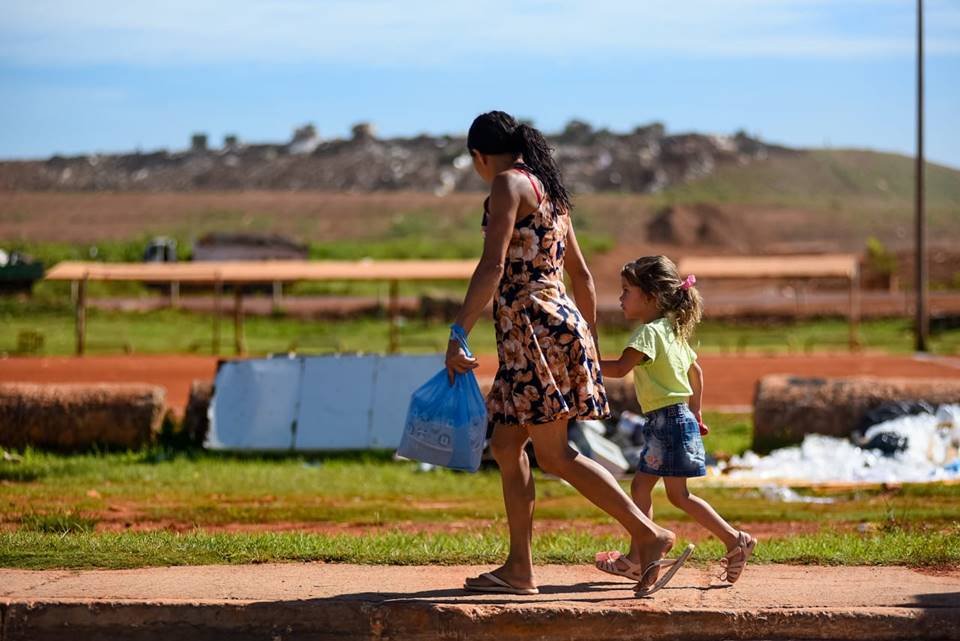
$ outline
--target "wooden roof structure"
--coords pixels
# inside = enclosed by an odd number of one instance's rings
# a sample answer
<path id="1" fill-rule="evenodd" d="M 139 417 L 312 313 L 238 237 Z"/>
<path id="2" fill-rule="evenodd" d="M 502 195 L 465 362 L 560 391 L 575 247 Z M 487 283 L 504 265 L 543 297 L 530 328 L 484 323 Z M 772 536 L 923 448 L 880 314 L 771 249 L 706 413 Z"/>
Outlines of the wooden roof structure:
<path id="1" fill-rule="evenodd" d="M 271 260 L 261 261 L 216 261 L 161 263 L 113 263 L 70 261 L 61 262 L 46 273 L 45 280 L 68 281 L 74 283 L 76 352 L 80 356 L 85 352 L 86 305 L 86 284 L 90 281 L 128 281 L 170 285 L 171 305 L 178 305 L 180 284 L 209 285 L 214 288 L 215 308 L 213 323 L 212 353 L 219 354 L 220 332 L 220 302 L 224 286 L 232 286 L 234 294 L 235 353 L 244 354 L 242 285 L 274 284 L 275 297 L 282 284 L 302 281 L 389 281 L 390 351 L 396 352 L 399 340 L 397 304 L 399 281 L 470 280 L 478 261 L 474 260 L 385 260 L 333 261 Z"/>
<path id="2" fill-rule="evenodd" d="M 677 265 L 682 276 L 689 274 L 716 279 L 726 278 L 733 279 L 767 279 L 835 278 L 852 279 L 858 278 L 859 270 L 859 258 L 853 254 L 826 254 L 820 255 L 748 256 L 728 256 L 718 257 L 692 256 L 681 259 Z"/>
<path id="3" fill-rule="evenodd" d="M 336 261 L 289 261 L 285 260 L 154 263 L 113 263 L 70 261 L 58 263 L 45 276 L 46 280 L 63 281 L 132 281 L 152 283 L 249 284 L 281 282 L 343 280 L 391 281 L 396 280 L 469 280 L 478 263 L 474 260 L 382 260 Z"/>

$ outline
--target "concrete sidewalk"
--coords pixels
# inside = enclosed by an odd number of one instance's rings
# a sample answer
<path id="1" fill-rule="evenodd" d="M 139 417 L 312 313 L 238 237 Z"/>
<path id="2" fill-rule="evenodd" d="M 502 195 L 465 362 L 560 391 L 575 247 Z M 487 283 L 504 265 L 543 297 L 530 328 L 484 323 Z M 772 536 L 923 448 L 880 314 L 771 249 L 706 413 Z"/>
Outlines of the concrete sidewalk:
<path id="1" fill-rule="evenodd" d="M 533 639 L 609 641 L 624 639 L 682 639 L 686 641 L 730 639 L 960 639 L 960 569 L 931 572 L 900 568 L 768 566 L 750 565 L 738 585 L 729 588 L 714 578 L 715 569 L 684 568 L 667 588 L 649 598 L 635 598 L 631 585 L 582 566 L 538 566 L 541 595 L 529 597 L 471 594 L 460 589 L 464 577 L 486 571 L 490 567 L 397 567 L 309 563 L 232 566 L 171 567 L 113 571 L 40 571 L 0 570 L 0 641 L 40 640 L 269 639 L 455 639 L 486 640 Z"/>

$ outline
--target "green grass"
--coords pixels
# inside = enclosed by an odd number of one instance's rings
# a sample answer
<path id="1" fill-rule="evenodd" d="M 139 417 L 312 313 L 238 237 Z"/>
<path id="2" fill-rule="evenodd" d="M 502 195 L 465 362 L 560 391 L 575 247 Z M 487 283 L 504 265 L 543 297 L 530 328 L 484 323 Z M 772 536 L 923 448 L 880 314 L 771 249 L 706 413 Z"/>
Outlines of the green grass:
<path id="1" fill-rule="evenodd" d="M 710 432 L 704 439 L 705 446 L 710 455 L 725 454 L 729 455 L 741 454 L 750 447 L 753 434 L 752 415 L 744 413 L 724 413 L 705 410 L 703 416 L 705 424 L 710 428 Z"/>
<path id="2" fill-rule="evenodd" d="M 67 261 L 130 262 L 141 262 L 146 248 L 152 237 L 146 234 L 137 238 L 126 240 L 103 239 L 93 243 L 66 243 L 17 240 L 4 242 L 4 249 L 22 252 L 42 262 L 47 270 L 58 262 Z M 179 260 L 187 260 L 190 254 L 189 243 L 184 239 L 178 239 L 177 252 Z"/>
<path id="3" fill-rule="evenodd" d="M 114 312 L 90 309 L 87 322 L 87 352 L 91 354 L 130 353 L 211 353 L 212 315 L 167 309 L 145 312 Z M 345 320 L 309 320 L 287 317 L 281 313 L 268 317 L 248 316 L 245 320 L 245 338 L 249 355 L 294 351 L 311 353 L 387 351 L 389 343 L 389 325 L 385 317 L 370 316 Z M 842 319 L 821 319 L 783 324 L 739 323 L 704 321 L 693 338 L 694 348 L 705 353 L 804 353 L 820 350 L 847 350 L 848 326 Z M 48 299 L 25 301 L 0 298 L 0 352 L 16 353 L 20 333 L 33 331 L 43 336 L 43 355 L 68 355 L 74 352 L 74 317 L 69 304 Z M 860 328 L 863 348 L 894 353 L 909 353 L 914 349 L 910 322 L 901 318 L 865 321 Z M 401 351 L 415 353 L 443 351 L 449 331 L 446 322 L 404 319 L 399 330 Z M 480 354 L 495 354 L 495 338 L 490 320 L 483 319 L 471 334 L 471 347 Z M 629 335 L 628 327 L 601 327 L 601 348 L 604 354 L 619 354 Z M 934 335 L 930 342 L 932 352 L 942 354 L 960 354 L 960 329 Z M 233 343 L 233 322 L 227 313 L 221 321 L 221 354 L 231 353 Z"/>
<path id="4" fill-rule="evenodd" d="M 455 219 L 443 224 L 436 223 L 443 215 L 436 212 L 408 212 L 394 216 L 387 232 L 376 235 L 364 234 L 355 238 L 342 238 L 331 241 L 314 241 L 307 244 L 308 258 L 313 260 L 406 259 L 463 259 L 480 257 L 484 241 L 479 226 L 463 227 Z M 145 234 L 129 240 L 101 240 L 91 243 L 73 243 L 13 240 L 4 242 L 4 249 L 22 252 L 42 262 L 48 269 L 60 261 L 142 262 L 146 248 L 152 239 L 152 235 Z M 614 237 L 610 233 L 592 230 L 584 223 L 585 229 L 577 233 L 578 242 L 586 256 L 609 251 L 614 245 Z M 193 245 L 186 235 L 176 238 L 178 259 L 182 261 L 190 260 Z"/>
<path id="5" fill-rule="evenodd" d="M 125 519 L 174 523 L 187 527 L 215 526 L 231 523 L 350 523 L 390 528 L 394 523 L 408 522 L 420 524 L 503 520 L 500 478 L 494 466 L 472 475 L 439 469 L 423 474 L 413 463 L 393 462 L 385 452 L 310 458 L 302 456 L 255 457 L 196 452 L 177 453 L 156 449 L 139 453 L 62 455 L 27 450 L 20 461 L 0 461 L 0 525 L 38 533 L 90 532 L 100 521 L 114 520 L 113 513 L 121 508 Z M 695 491 L 733 522 L 806 521 L 837 525 L 868 522 L 888 527 L 943 526 L 960 522 L 960 486 L 905 486 L 898 490 L 866 489 L 854 492 L 806 491 L 834 498 L 833 504 L 803 504 L 771 502 L 755 489 L 713 487 L 698 482 Z M 538 474 L 537 518 L 612 524 L 610 520 L 567 485 Z M 714 430 L 706 440 L 709 450 L 739 451 L 749 442 L 749 420 L 743 416 L 706 415 Z M 654 495 L 656 518 L 672 522 L 690 519 L 667 501 L 660 487 Z"/>
<path id="6" fill-rule="evenodd" d="M 480 257 L 483 239 L 478 227 L 465 227 L 458 223 L 458 217 L 446 218 L 439 212 L 417 210 L 394 215 L 388 229 L 382 235 L 372 236 L 368 233 L 356 238 L 342 238 L 332 241 L 308 243 L 308 256 L 310 260 L 411 259 L 467 259 Z M 94 243 L 72 243 L 13 240 L 3 244 L 3 249 L 23 252 L 42 262 L 47 269 L 62 261 L 141 262 L 152 236 L 145 234 L 131 240 L 101 240 Z M 300 282 L 286 289 L 288 295 L 387 295 L 386 283 L 345 282 Z M 88 294 L 93 297 L 156 295 L 157 291 L 137 282 L 93 282 L 88 285 Z M 400 295 L 418 295 L 430 290 L 446 294 L 454 292 L 461 296 L 466 289 L 466 282 L 439 281 L 435 282 L 404 282 L 400 283 Z M 587 257 L 608 251 L 614 246 L 614 237 L 610 233 L 586 229 L 577 235 L 580 246 Z M 71 289 L 68 283 L 39 282 L 34 286 L 34 295 L 41 300 L 52 302 L 65 300 Z M 177 236 L 177 252 L 179 260 L 189 260 L 193 248 L 187 234 Z"/>
<path id="7" fill-rule="evenodd" d="M 310 458 L 299 456 L 254 457 L 154 449 L 131 453 L 63 455 L 27 450 L 18 459 L 0 462 L 0 566 L 30 568 L 135 567 L 157 565 L 314 560 L 359 563 L 493 563 L 507 551 L 499 474 L 491 467 L 473 475 L 438 469 L 424 474 L 413 463 L 393 462 L 387 454 L 368 453 Z M 759 562 L 938 565 L 960 562 L 960 485 L 906 485 L 898 489 L 866 488 L 854 491 L 803 490 L 807 493 L 834 498 L 833 504 L 772 503 L 754 489 L 713 487 L 697 484 L 693 490 L 733 523 L 804 522 L 822 524 L 819 533 L 766 539 L 758 554 Z M 614 528 L 615 524 L 567 485 L 537 473 L 537 518 L 566 525 L 537 535 L 534 545 L 537 563 L 587 563 L 594 550 L 622 545 L 622 540 L 586 529 L 586 525 Z M 283 532 L 221 533 L 202 529 L 227 524 L 279 524 L 284 523 L 347 524 L 369 528 L 364 535 Z M 708 447 L 741 448 L 749 439 L 749 417 L 708 414 L 714 433 L 707 438 Z M 130 522 L 176 524 L 189 532 L 96 532 L 97 524 Z M 654 496 L 654 512 L 661 523 L 689 521 L 687 516 L 672 506 L 659 487 Z M 722 551 L 716 541 L 701 541 L 697 551 L 699 561 L 716 560 Z M 867 534 L 855 533 L 854 524 L 870 523 Z"/>
<path id="8" fill-rule="evenodd" d="M 106 534 L 98 535 L 86 533 L 63 535 L 21 531 L 0 534 L 0 566 L 33 569 L 64 568 L 130 568 L 155 566 L 313 561 L 366 564 L 417 565 L 489 564 L 501 562 L 508 549 L 503 533 L 488 531 L 466 534 L 385 532 L 363 536 L 303 534 L 299 533 L 211 534 L 200 531 L 183 534 L 164 532 Z M 833 565 L 884 565 L 939 566 L 960 564 L 960 527 L 942 533 L 894 529 L 866 535 L 835 532 L 763 540 L 752 562 Z M 596 550 L 623 547 L 623 539 L 568 532 L 533 536 L 534 563 L 590 564 Z M 714 562 L 724 553 L 720 543 L 712 540 L 699 544 L 692 561 L 701 564 Z"/>

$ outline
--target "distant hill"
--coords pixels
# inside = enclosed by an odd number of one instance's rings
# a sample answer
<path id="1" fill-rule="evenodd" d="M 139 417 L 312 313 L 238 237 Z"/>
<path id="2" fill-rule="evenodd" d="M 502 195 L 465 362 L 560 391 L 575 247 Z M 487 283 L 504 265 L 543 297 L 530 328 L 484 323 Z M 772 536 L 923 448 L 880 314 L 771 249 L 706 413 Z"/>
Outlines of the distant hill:
<path id="1" fill-rule="evenodd" d="M 681 202 L 697 202 L 760 204 L 833 208 L 837 205 L 856 203 L 894 207 L 912 206 L 914 195 L 914 159 L 900 155 L 861 150 L 809 150 L 798 153 L 771 155 L 768 159 L 745 166 L 724 165 L 708 176 L 666 189 L 663 197 Z M 936 209 L 950 208 L 960 216 L 960 170 L 928 163 L 925 172 L 925 191 L 927 206 Z"/>

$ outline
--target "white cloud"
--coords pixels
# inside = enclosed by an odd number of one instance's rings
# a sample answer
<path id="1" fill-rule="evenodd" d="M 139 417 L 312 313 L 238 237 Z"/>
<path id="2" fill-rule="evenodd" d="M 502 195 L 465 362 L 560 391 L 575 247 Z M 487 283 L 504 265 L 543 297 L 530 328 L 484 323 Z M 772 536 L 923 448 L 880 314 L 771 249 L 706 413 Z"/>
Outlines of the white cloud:
<path id="1" fill-rule="evenodd" d="M 596 60 L 611 56 L 744 56 L 826 58 L 862 58 L 910 55 L 914 47 L 913 3 L 900 0 L 685 0 L 669 3 L 656 0 L 612 1 L 545 0 L 473 2 L 452 1 L 308 0 L 166 0 L 157 4 L 112 0 L 5 0 L 0 9 L 0 61 L 24 64 L 170 64 L 230 62 L 253 63 L 353 63 L 383 65 L 451 66 L 507 55 Z M 960 55 L 960 10 L 950 0 L 928 0 L 927 51 L 933 55 Z M 851 11 L 863 13 L 863 20 L 851 20 Z"/>

